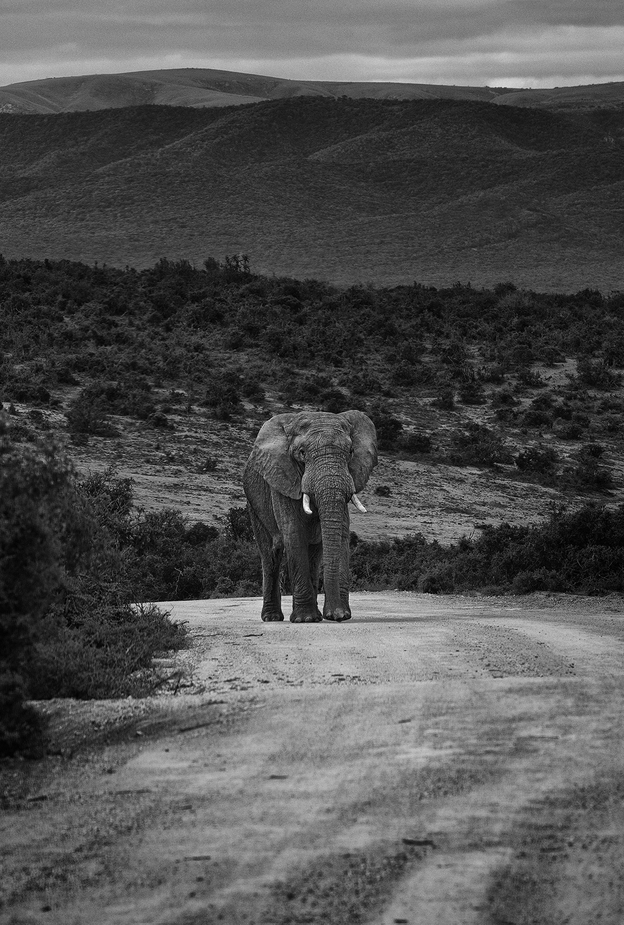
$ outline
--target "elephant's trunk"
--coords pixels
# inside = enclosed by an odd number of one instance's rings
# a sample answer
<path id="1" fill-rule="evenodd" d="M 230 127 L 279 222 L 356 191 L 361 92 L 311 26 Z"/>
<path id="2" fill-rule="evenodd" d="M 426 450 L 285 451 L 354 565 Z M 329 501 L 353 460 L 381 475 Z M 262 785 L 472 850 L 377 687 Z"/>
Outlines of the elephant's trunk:
<path id="1" fill-rule="evenodd" d="M 322 486 L 314 495 L 320 519 L 323 549 L 323 568 L 325 599 L 324 616 L 341 621 L 350 617 L 348 598 L 349 534 L 349 515 L 347 506 L 348 500 L 353 493 L 353 484 L 349 474 L 330 479 L 324 477 Z"/>

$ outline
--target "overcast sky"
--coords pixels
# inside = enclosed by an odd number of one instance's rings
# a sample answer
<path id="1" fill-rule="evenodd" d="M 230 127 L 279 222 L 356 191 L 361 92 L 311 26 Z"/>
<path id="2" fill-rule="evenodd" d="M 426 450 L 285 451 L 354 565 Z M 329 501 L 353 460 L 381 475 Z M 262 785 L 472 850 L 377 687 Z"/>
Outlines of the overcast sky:
<path id="1" fill-rule="evenodd" d="M 0 0 L 0 85 L 45 77 L 184 67 L 208 67 L 301 79 L 400 81 L 472 85 L 548 87 L 624 80 L 624 0 L 174 0 Z"/>

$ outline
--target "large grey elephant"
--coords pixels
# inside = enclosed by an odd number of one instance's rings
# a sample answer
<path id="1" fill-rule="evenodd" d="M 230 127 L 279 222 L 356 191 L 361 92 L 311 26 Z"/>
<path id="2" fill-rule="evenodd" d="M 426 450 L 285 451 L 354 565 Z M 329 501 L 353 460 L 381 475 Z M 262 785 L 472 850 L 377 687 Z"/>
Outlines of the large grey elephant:
<path id="1" fill-rule="evenodd" d="M 350 499 L 361 511 L 365 510 L 356 493 L 363 489 L 377 461 L 376 431 L 373 422 L 362 411 L 352 410 L 337 414 L 308 411 L 276 415 L 261 427 L 244 471 L 244 491 L 249 502 L 254 533 L 261 555 L 263 574 L 263 592 L 262 621 L 277 621 L 285 619 L 281 609 L 280 568 L 282 557 L 286 554 L 293 595 L 292 622 L 343 621 L 351 617 L 349 602 L 349 541 L 350 523 L 348 505 Z M 323 568 L 325 602 L 322 616 L 317 605 L 321 564 Z"/>

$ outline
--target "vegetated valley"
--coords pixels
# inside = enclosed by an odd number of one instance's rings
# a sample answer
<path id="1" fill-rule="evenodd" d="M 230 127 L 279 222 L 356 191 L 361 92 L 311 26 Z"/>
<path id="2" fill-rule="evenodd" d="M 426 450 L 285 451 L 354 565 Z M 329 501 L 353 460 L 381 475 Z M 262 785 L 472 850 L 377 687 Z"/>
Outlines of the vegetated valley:
<path id="1" fill-rule="evenodd" d="M 256 272 L 325 279 L 333 283 L 388 285 L 419 283 L 444 287 L 456 281 L 490 287 L 507 280 L 526 289 L 572 292 L 591 286 L 607 293 L 621 286 L 624 109 L 619 96 L 568 101 L 564 109 L 555 93 L 553 99 L 519 106 L 463 99 L 358 99 L 311 96 L 213 108 L 197 108 L 153 105 L 51 115 L 0 113 L 0 251 L 7 257 L 66 259 L 148 268 L 163 256 L 201 266 L 207 255 L 251 254 Z"/>

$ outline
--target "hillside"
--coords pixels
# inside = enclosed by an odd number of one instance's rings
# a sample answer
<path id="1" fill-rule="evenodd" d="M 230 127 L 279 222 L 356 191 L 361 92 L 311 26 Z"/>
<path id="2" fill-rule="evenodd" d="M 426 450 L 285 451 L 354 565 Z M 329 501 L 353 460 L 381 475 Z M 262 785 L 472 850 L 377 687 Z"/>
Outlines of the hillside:
<path id="1" fill-rule="evenodd" d="M 200 107 L 220 107 L 274 99 L 307 96 L 390 99 L 448 99 L 482 101 L 523 106 L 590 108 L 621 103 L 624 99 L 624 83 L 615 83 L 546 90 L 516 90 L 509 88 L 456 86 L 410 83 L 314 81 L 289 79 L 211 69 L 185 68 L 110 74 L 50 78 L 13 84 L 0 88 L 0 111 L 45 114 L 114 108 L 146 104 Z"/>
<path id="2" fill-rule="evenodd" d="M 368 282 L 386 285 L 412 282 L 445 286 L 458 280 L 488 287 L 505 280 L 534 289 L 570 291 L 591 287 L 608 291 L 622 286 L 624 149 L 624 109 L 616 107 L 569 113 L 458 100 L 388 100 L 299 97 L 236 107 L 200 109 L 148 105 L 53 116 L 0 114 L 0 250 L 6 257 L 62 258 L 144 268 L 163 256 L 201 264 L 207 255 L 249 254 L 255 271 L 303 277 L 322 277 L 337 283 Z"/>
<path id="3" fill-rule="evenodd" d="M 173 506 L 196 520 L 220 523 L 230 508 L 242 506 L 241 472 L 257 430 L 269 415 L 297 407 L 337 411 L 358 406 L 374 417 L 380 442 L 380 462 L 364 496 L 369 514 L 353 513 L 353 531 L 367 539 L 418 533 L 445 544 L 476 532 L 481 525 L 543 521 L 558 503 L 575 506 L 588 499 L 612 503 L 624 501 L 623 440 L 624 298 L 586 290 L 573 295 L 538 294 L 501 284 L 491 291 L 464 286 L 436 289 L 416 285 L 386 289 L 366 287 L 337 288 L 318 282 L 256 275 L 234 259 L 223 265 L 209 259 L 203 269 L 164 260 L 145 270 L 92 267 L 72 262 L 1 261 L 0 274 L 4 353 L 0 365 L 0 429 L 7 424 L 26 441 L 35 433 L 58 435 L 83 473 L 114 465 L 119 476 L 133 479 L 138 504 L 151 511 Z"/>

